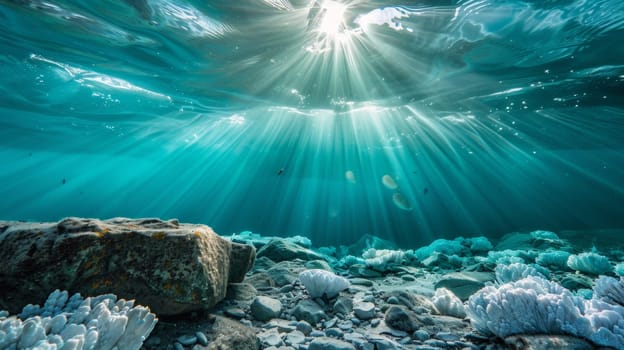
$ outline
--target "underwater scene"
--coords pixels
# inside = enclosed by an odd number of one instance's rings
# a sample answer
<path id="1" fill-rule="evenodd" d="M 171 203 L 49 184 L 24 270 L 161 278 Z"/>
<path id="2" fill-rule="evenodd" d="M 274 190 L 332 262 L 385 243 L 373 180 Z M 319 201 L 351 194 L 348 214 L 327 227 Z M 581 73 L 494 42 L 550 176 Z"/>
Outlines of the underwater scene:
<path id="1" fill-rule="evenodd" d="M 263 349 L 280 350 L 491 349 L 624 349 L 624 236 L 624 2 L 613 0 L 414 0 L 124 0 L 120 1 L 0 0 L 0 311 L 0 349 Z"/>

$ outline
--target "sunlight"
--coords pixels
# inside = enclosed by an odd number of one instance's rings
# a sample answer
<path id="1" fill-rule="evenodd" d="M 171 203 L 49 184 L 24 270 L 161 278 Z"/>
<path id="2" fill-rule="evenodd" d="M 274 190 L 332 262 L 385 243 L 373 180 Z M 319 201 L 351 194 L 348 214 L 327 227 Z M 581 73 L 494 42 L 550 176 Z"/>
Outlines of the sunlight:
<path id="1" fill-rule="evenodd" d="M 322 16 L 321 23 L 319 29 L 320 32 L 330 35 L 335 35 L 341 32 L 341 28 L 344 28 L 344 19 L 343 17 L 346 9 L 346 5 L 340 3 L 335 1 L 327 0 L 322 5 L 321 10 Z"/>

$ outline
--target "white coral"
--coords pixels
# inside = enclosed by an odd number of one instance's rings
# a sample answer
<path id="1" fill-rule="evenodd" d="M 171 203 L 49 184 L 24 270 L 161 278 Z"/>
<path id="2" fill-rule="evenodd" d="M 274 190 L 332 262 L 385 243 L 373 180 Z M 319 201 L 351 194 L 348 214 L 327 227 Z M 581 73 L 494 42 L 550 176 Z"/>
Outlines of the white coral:
<path id="1" fill-rule="evenodd" d="M 602 300 L 611 304 L 616 304 L 624 306 L 624 279 L 622 277 L 618 280 L 614 278 L 605 276 L 602 276 L 596 280 L 594 288 L 594 297 L 598 299 Z"/>
<path id="2" fill-rule="evenodd" d="M 499 287 L 487 286 L 469 298 L 467 313 L 474 327 L 481 332 L 503 337 L 515 334 L 569 334 L 589 339 L 598 345 L 624 349 L 624 306 L 620 305 L 624 295 L 624 282 L 607 277 L 598 279 L 594 288 L 594 298 L 587 300 L 573 294 L 562 286 L 539 277 L 531 276 L 521 280 L 505 284 Z"/>
<path id="3" fill-rule="evenodd" d="M 460 318 L 466 317 L 466 313 L 464 305 L 460 299 L 451 291 L 445 288 L 437 288 L 432 299 L 433 303 L 440 314 Z"/>
<path id="4" fill-rule="evenodd" d="M 535 268 L 526 264 L 520 263 L 513 263 L 508 265 L 500 264 L 496 266 L 495 271 L 496 279 L 498 283 L 502 284 L 516 281 L 520 280 L 529 276 L 543 277 L 545 276 Z"/>
<path id="5" fill-rule="evenodd" d="M 483 333 L 496 335 L 500 337 L 523 333 L 534 334 L 555 334 L 566 333 L 587 338 L 592 332 L 590 322 L 582 316 L 581 311 L 583 306 L 582 299 L 574 295 L 568 290 L 553 282 L 534 276 L 530 276 L 521 280 L 505 284 L 497 288 L 493 286 L 487 286 L 469 298 L 467 313 L 476 329 Z"/>
<path id="6" fill-rule="evenodd" d="M 134 306 L 134 301 L 119 300 L 112 294 L 83 299 L 79 294 L 74 294 L 70 299 L 67 292 L 57 290 L 50 294 L 43 307 L 27 305 L 17 317 L 13 316 L 0 320 L 0 349 L 11 347 L 41 349 L 98 349 L 107 350 L 112 348 L 135 350 L 139 349 L 146 338 L 153 329 L 157 321 L 156 316 L 143 306 Z"/>
<path id="7" fill-rule="evenodd" d="M 370 248 L 364 252 L 362 256 L 367 266 L 383 271 L 390 265 L 395 264 L 400 264 L 405 256 L 404 251 L 381 249 Z"/>
<path id="8" fill-rule="evenodd" d="M 613 271 L 613 267 L 609 261 L 607 257 L 601 255 L 593 252 L 587 252 L 576 255 L 572 255 L 568 257 L 567 263 L 568 267 L 574 270 L 582 272 L 591 274 L 598 275 L 609 273 Z"/>
<path id="9" fill-rule="evenodd" d="M 305 287 L 311 297 L 315 298 L 325 296 L 329 298 L 332 298 L 338 295 L 341 291 L 346 289 L 350 286 L 350 282 L 348 280 L 329 271 L 318 269 L 312 269 L 301 272 L 298 276 L 301 282 Z"/>

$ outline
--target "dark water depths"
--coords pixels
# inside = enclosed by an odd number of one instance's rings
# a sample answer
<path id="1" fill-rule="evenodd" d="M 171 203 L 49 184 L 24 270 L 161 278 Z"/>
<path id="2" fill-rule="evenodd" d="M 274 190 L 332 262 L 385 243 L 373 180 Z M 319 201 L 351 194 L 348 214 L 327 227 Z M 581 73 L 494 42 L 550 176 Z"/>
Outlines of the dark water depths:
<path id="1" fill-rule="evenodd" d="M 442 237 L 479 234 L 497 235 L 516 230 L 545 229 L 549 231 L 624 228 L 624 21 L 623 1 L 361 1 L 327 2 L 278 0 L 212 1 L 134 0 L 120 1 L 0 1 L 0 219 L 57 220 L 66 216 L 105 217 L 161 217 L 208 224 L 224 235 L 245 230 L 272 235 L 307 235 L 316 244 L 350 243 L 367 233 L 388 238 L 408 247 Z"/>

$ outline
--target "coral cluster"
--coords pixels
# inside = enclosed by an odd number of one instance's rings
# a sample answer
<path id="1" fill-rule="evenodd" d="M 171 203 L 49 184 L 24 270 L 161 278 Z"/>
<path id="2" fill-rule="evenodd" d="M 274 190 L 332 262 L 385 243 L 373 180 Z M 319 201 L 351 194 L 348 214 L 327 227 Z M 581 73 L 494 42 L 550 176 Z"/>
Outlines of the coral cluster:
<path id="1" fill-rule="evenodd" d="M 84 299 L 77 293 L 68 298 L 68 292 L 56 290 L 50 294 L 43 307 L 36 305 L 27 305 L 18 316 L 0 316 L 0 349 L 35 349 L 42 350 L 65 349 L 85 350 L 96 349 L 101 350 L 116 349 L 138 350 L 153 329 L 157 321 L 156 316 L 143 306 L 134 305 L 134 301 L 118 300 L 115 295 L 109 294 Z"/>
<path id="2" fill-rule="evenodd" d="M 468 302 L 467 313 L 476 329 L 484 333 L 504 337 L 516 334 L 568 334 L 588 339 L 599 345 L 624 349 L 624 308 L 621 304 L 624 300 L 624 282 L 610 277 L 602 277 L 598 279 L 594 288 L 594 298 L 586 300 L 558 284 L 530 274 L 528 277 L 498 286 L 487 286 L 472 296 Z"/>

